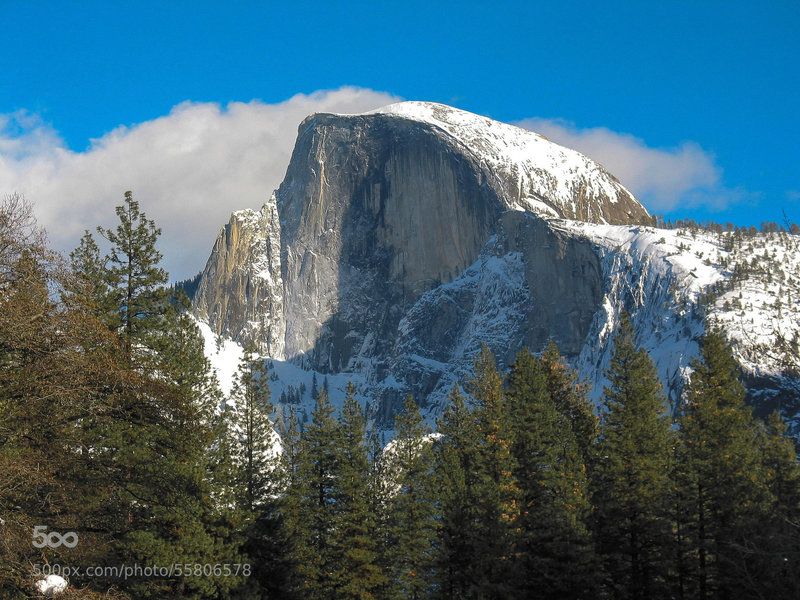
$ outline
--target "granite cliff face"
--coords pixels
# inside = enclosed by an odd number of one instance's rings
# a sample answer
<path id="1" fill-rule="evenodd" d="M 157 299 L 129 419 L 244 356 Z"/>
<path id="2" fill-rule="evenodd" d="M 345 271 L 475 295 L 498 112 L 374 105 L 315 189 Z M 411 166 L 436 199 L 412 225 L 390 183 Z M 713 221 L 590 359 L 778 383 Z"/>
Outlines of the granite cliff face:
<path id="1" fill-rule="evenodd" d="M 193 301 L 194 315 L 207 323 L 215 334 L 232 338 L 245 345 L 252 345 L 260 352 L 275 358 L 283 358 L 285 339 L 285 331 L 283 313 L 283 287 L 280 264 L 280 229 L 274 195 L 259 212 L 245 210 L 234 213 L 229 222 L 219 233 L 210 257 L 202 273 Z"/>
<path id="2" fill-rule="evenodd" d="M 357 373 L 382 400 L 375 411 L 389 417 L 396 399 L 411 391 L 423 401 L 430 396 L 443 396 L 450 381 L 470 364 L 473 353 L 487 340 L 503 360 L 510 360 L 522 344 L 537 348 L 553 336 L 568 354 L 577 355 L 602 300 L 603 283 L 597 256 L 588 243 L 554 231 L 546 222 L 533 216 L 579 218 L 598 223 L 626 224 L 647 220 L 650 216 L 611 174 L 579 153 L 557 146 L 537 134 L 440 105 L 410 102 L 362 115 L 313 114 L 300 125 L 296 145 L 283 183 L 261 212 L 239 211 L 219 235 L 194 298 L 195 312 L 216 334 L 255 345 L 268 357 L 289 360 L 322 373 Z"/>
<path id="3" fill-rule="evenodd" d="M 504 366 L 524 345 L 538 352 L 551 337 L 582 374 L 595 384 L 595 396 L 601 393 L 614 329 L 623 308 L 631 313 L 639 340 L 653 355 L 673 403 L 677 402 L 704 324 L 698 300 L 708 287 L 726 279 L 730 262 L 720 244 L 636 224 L 650 222 L 648 213 L 623 186 L 597 163 L 536 134 L 441 105 L 411 102 L 360 115 L 314 114 L 301 123 L 296 144 L 283 184 L 260 212 L 236 212 L 218 238 L 194 298 L 195 312 L 215 333 L 244 343 L 254 342 L 265 356 L 320 373 L 356 380 L 362 393 L 373 399 L 368 412 L 380 424 L 388 424 L 405 395 L 411 392 L 431 416 L 440 413 L 452 384 L 466 375 L 481 344 L 487 343 Z M 754 362 L 750 371 L 756 374 L 770 370 Z"/>
<path id="4" fill-rule="evenodd" d="M 351 116 L 317 114 L 301 123 L 295 150 L 285 179 L 277 193 L 282 243 L 281 261 L 285 295 L 286 355 L 321 371 L 372 370 L 379 379 L 387 373 L 387 359 L 396 352 L 397 327 L 407 311 L 428 291 L 450 282 L 474 263 L 488 240 L 502 230 L 501 216 L 508 211 L 532 211 L 566 217 L 582 216 L 597 222 L 627 223 L 648 218 L 647 213 L 619 183 L 595 163 L 572 151 L 555 146 L 536 134 L 439 105 L 404 102 L 371 114 Z M 572 314 L 560 329 L 568 333 L 567 346 L 578 348 L 585 333 L 576 322 L 588 316 Z M 526 272 L 535 286 L 561 268 L 573 269 L 571 264 L 583 258 L 571 257 L 565 263 L 550 262 L 550 271 L 539 273 L 532 267 Z M 537 317 L 527 337 L 544 339 L 555 315 Z M 597 281 L 590 296 L 597 298 Z"/>
<path id="5" fill-rule="evenodd" d="M 352 361 L 381 359 L 387 355 L 403 312 L 426 291 L 453 279 L 475 260 L 480 249 L 494 230 L 503 206 L 478 169 L 428 125 L 382 115 L 347 117 L 316 114 L 301 125 L 294 154 L 284 181 L 277 193 L 283 243 L 282 266 L 285 288 L 287 357 L 300 357 L 321 372 L 356 368 Z"/>
<path id="6" fill-rule="evenodd" d="M 467 157 L 479 168 L 487 185 L 493 188 L 497 197 L 506 208 L 533 212 L 539 214 L 596 223 L 604 223 L 624 225 L 651 222 L 648 213 L 629 191 L 625 189 L 615 177 L 594 161 L 575 151 L 550 142 L 541 135 L 487 118 L 439 104 L 422 102 L 404 102 L 378 109 L 375 113 L 422 123 L 432 128 L 458 148 L 458 152 Z"/>

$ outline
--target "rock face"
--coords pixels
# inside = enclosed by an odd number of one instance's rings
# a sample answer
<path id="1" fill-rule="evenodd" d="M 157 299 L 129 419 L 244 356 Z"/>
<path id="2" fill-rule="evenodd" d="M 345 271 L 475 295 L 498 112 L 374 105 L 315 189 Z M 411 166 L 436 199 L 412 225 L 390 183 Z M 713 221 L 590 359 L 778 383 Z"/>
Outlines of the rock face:
<path id="1" fill-rule="evenodd" d="M 258 346 L 267 356 L 294 361 L 323 373 L 352 372 L 379 388 L 381 412 L 390 415 L 395 399 L 410 391 L 422 400 L 435 392 L 440 396 L 459 368 L 466 369 L 482 340 L 489 339 L 503 359 L 510 360 L 522 343 L 537 348 L 553 336 L 567 353 L 578 354 L 603 294 L 598 258 L 589 244 L 558 233 L 530 214 L 624 224 L 650 219 L 643 207 L 600 165 L 537 134 L 441 105 L 411 102 L 394 105 L 373 113 L 349 116 L 317 113 L 301 123 L 296 144 L 283 184 L 261 212 L 239 211 L 219 235 L 194 298 L 195 312 L 215 333 Z"/>
<path id="2" fill-rule="evenodd" d="M 401 373 L 420 398 L 430 398 L 433 404 L 442 403 L 455 382 L 469 372 L 474 358 L 484 343 L 492 349 L 501 364 L 509 364 L 523 346 L 540 350 L 551 337 L 567 355 L 575 356 L 582 350 L 587 335 L 603 299 L 604 280 L 598 255 L 588 241 L 553 230 L 547 222 L 522 212 L 508 211 L 500 218 L 497 231 L 485 245 L 476 261 L 451 283 L 437 287 L 423 295 L 407 313 L 399 325 L 400 334 L 393 349 L 390 373 Z"/>
<path id="3" fill-rule="evenodd" d="M 422 293 L 456 277 L 473 262 L 496 225 L 503 206 L 478 169 L 425 124 L 383 115 L 355 116 L 316 115 L 302 123 L 295 150 L 285 179 L 277 193 L 283 242 L 282 265 L 285 288 L 287 357 L 301 356 L 319 371 L 335 371 L 356 368 L 351 362 L 357 357 L 371 360 L 386 356 L 406 307 L 411 306 Z"/>
<path id="4" fill-rule="evenodd" d="M 374 113 L 404 118 L 432 127 L 458 147 L 458 152 L 472 160 L 479 168 L 487 185 L 493 188 L 497 197 L 508 208 L 588 222 L 626 225 L 651 222 L 648 212 L 617 179 L 596 162 L 575 151 L 550 142 L 541 135 L 477 115 L 439 104 L 423 102 L 403 102 L 379 109 Z"/>
<path id="5" fill-rule="evenodd" d="M 283 287 L 280 264 L 280 229 L 274 195 L 260 212 L 246 210 L 235 212 L 218 236 L 199 282 L 193 301 L 195 315 L 208 323 L 214 333 L 234 339 L 246 345 L 251 344 L 261 352 L 275 358 L 283 358 L 285 333 L 283 313 Z"/>
<path id="6" fill-rule="evenodd" d="M 297 142 L 285 179 L 277 193 L 283 246 L 281 260 L 285 294 L 286 355 L 321 371 L 372 370 L 378 378 L 385 375 L 401 319 L 425 292 L 452 281 L 474 263 L 487 240 L 501 230 L 501 214 L 510 210 L 529 210 L 569 217 L 582 217 L 598 222 L 626 223 L 649 218 L 645 210 L 611 175 L 581 154 L 556 146 L 536 134 L 447 107 L 423 103 L 401 103 L 371 114 L 351 116 L 320 114 L 307 118 L 300 126 Z M 552 261 L 551 271 L 536 276 L 534 267 L 528 271 L 537 286 L 556 269 L 573 266 Z M 568 315 L 568 325 L 557 325 L 579 335 L 575 319 L 587 319 L 577 313 Z M 547 327 L 536 325 L 529 336 L 544 338 Z M 545 311 L 537 322 L 555 318 Z M 576 347 L 581 340 L 570 338 L 569 345 Z"/>
<path id="7" fill-rule="evenodd" d="M 194 297 L 195 312 L 215 333 L 245 343 L 254 342 L 264 355 L 325 374 L 344 373 L 360 382 L 361 391 L 372 399 L 369 415 L 387 426 L 405 395 L 411 392 L 431 416 L 440 413 L 452 384 L 466 375 L 482 343 L 486 343 L 505 366 L 524 345 L 538 352 L 550 338 L 601 394 L 615 325 L 623 308 L 631 313 L 639 342 L 651 352 L 673 403 L 677 403 L 704 325 L 698 299 L 707 287 L 726 279 L 729 260 L 719 243 L 637 225 L 649 222 L 649 214 L 624 187 L 598 164 L 539 135 L 441 105 L 411 102 L 360 115 L 315 114 L 301 123 L 296 144 L 283 184 L 260 212 L 236 212 L 219 235 Z"/>

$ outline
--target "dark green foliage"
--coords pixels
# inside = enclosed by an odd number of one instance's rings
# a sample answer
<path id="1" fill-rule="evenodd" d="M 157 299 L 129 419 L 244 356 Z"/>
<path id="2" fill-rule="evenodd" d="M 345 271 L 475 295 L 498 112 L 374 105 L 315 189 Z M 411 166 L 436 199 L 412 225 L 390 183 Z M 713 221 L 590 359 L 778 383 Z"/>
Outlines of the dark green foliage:
<path id="1" fill-rule="evenodd" d="M 765 595 L 775 598 L 800 596 L 800 472 L 793 440 L 785 435 L 786 427 L 777 411 L 769 415 L 760 438 L 760 446 L 764 475 L 771 497 L 767 514 L 755 524 L 755 529 L 749 539 L 752 555 L 750 561 L 750 573 L 758 573 L 753 578 Z"/>
<path id="2" fill-rule="evenodd" d="M 376 518 L 370 498 L 369 463 L 364 412 L 356 400 L 354 386 L 348 383 L 347 396 L 339 419 L 341 447 L 336 479 L 335 494 L 336 523 L 333 541 L 333 550 L 336 557 L 334 569 L 335 584 L 335 597 L 344 599 L 365 600 L 376 598 L 375 592 L 385 584 L 385 577 L 378 565 L 378 539 L 375 535 Z"/>
<path id="3" fill-rule="evenodd" d="M 251 574 L 236 591 L 235 598 L 286 597 L 291 586 L 291 563 L 290 542 L 283 518 L 284 501 L 280 496 L 284 483 L 281 461 L 275 450 L 277 439 L 270 417 L 273 407 L 270 401 L 269 374 L 265 362 L 246 350 L 241 359 L 230 397 L 224 405 L 220 415 L 219 447 L 222 454 L 217 459 L 217 469 L 229 465 L 225 484 L 221 486 L 219 504 L 232 529 L 232 541 L 237 545 L 241 563 L 253 565 Z"/>
<path id="4" fill-rule="evenodd" d="M 294 477 L 295 484 L 287 490 L 287 527 L 296 547 L 297 578 L 297 589 L 301 597 L 312 599 L 328 598 L 332 590 L 336 588 L 336 574 L 338 567 L 334 534 L 337 515 L 337 478 L 341 457 L 341 431 L 333 415 L 334 410 L 324 389 L 319 392 L 311 423 L 306 428 L 301 440 Z"/>
<path id="5" fill-rule="evenodd" d="M 607 586 L 614 598 L 668 597 L 672 541 L 670 512 L 673 487 L 670 480 L 671 453 L 673 443 L 666 403 L 655 367 L 645 350 L 636 346 L 633 329 L 627 314 L 623 313 L 615 340 L 609 369 L 606 373 L 610 383 L 603 393 L 603 417 L 598 451 L 599 459 L 593 474 L 597 511 L 595 516 L 598 547 L 608 577 Z"/>
<path id="6" fill-rule="evenodd" d="M 202 276 L 202 272 L 199 272 L 191 278 L 177 282 L 174 286 L 174 290 L 178 292 L 182 291 L 189 299 L 191 301 L 193 300 L 200 282 Z"/>
<path id="7" fill-rule="evenodd" d="M 110 519 L 108 526 L 115 537 L 118 560 L 147 564 L 229 562 L 235 551 L 230 532 L 225 533 L 224 518 L 214 505 L 216 477 L 224 471 L 210 463 L 215 434 L 212 416 L 219 400 L 215 381 L 211 378 L 199 331 L 186 313 L 188 302 L 183 295 L 173 296 L 166 285 L 167 273 L 158 265 L 161 257 L 155 246 L 160 230 L 139 211 L 139 206 L 128 191 L 124 204 L 116 209 L 120 224 L 114 229 L 97 228 L 110 244 L 109 256 L 101 258 L 95 242 L 88 233 L 72 256 L 72 263 L 81 281 L 70 288 L 68 298 L 102 321 L 119 338 L 128 377 L 106 396 L 113 405 L 116 417 L 100 423 L 95 431 L 98 441 L 93 444 L 97 473 L 101 474 L 111 497 L 106 506 Z M 123 586 L 142 597 L 167 597 L 179 593 L 186 597 L 208 597 L 232 588 L 240 581 L 233 577 L 127 580 Z"/>
<path id="8" fill-rule="evenodd" d="M 468 381 L 468 391 L 475 402 L 474 416 L 478 434 L 478 441 L 475 466 L 478 500 L 476 508 L 477 520 L 473 525 L 481 543 L 475 548 L 477 561 L 473 569 L 475 584 L 473 592 L 477 597 L 505 597 L 513 591 L 515 539 L 512 534 L 518 528 L 520 495 L 514 473 L 517 467 L 516 459 L 511 451 L 512 441 L 511 425 L 501 375 L 498 371 L 492 354 L 485 345 L 474 363 L 474 374 Z"/>
<path id="9" fill-rule="evenodd" d="M 255 513 L 266 504 L 277 491 L 274 471 L 278 465 L 272 453 L 276 441 L 270 418 L 273 408 L 270 398 L 269 375 L 264 362 L 254 357 L 252 351 L 246 351 L 241 360 L 229 401 L 225 404 L 225 411 L 229 413 L 229 435 L 233 440 L 233 460 L 236 472 L 235 488 L 241 493 L 236 502 L 247 512 Z"/>
<path id="10" fill-rule="evenodd" d="M 261 361 L 246 355 L 230 402 L 223 403 L 184 295 L 168 289 L 155 244 L 159 231 L 127 193 L 117 229 L 100 230 L 112 247 L 106 257 L 88 233 L 72 256 L 71 270 L 47 250 L 25 204 L 17 197 L 0 201 L 0 570 L 0 597 L 29 598 L 32 563 L 83 565 L 249 564 L 250 577 L 72 578 L 69 597 L 374 599 L 613 598 L 792 598 L 800 596 L 800 472 L 792 444 L 778 415 L 758 422 L 745 405 L 734 358 L 718 330 L 705 335 L 676 429 L 671 431 L 653 362 L 635 343 L 630 323 L 623 317 L 609 370 L 600 429 L 585 388 L 551 342 L 539 358 L 523 349 L 504 381 L 490 352 L 484 347 L 467 382 L 468 400 L 455 386 L 438 424 L 439 436 L 430 436 L 414 400 L 407 399 L 389 448 L 381 449 L 385 432 L 371 430 L 351 385 L 337 421 L 329 399 L 327 377 L 310 391 L 318 403 L 303 433 L 291 407 L 283 406 L 282 455 L 273 462 L 269 374 Z M 30 542 L 34 525 L 78 533 L 77 548 L 35 549 Z M 305 390 L 287 387 L 288 397 L 298 402 Z"/>
<path id="11" fill-rule="evenodd" d="M 477 460 L 478 433 L 470 410 L 459 388 L 455 386 L 449 396 L 449 402 L 437 424 L 437 428 L 442 437 L 434 444 L 434 474 L 439 496 L 438 501 L 440 517 L 435 566 L 436 572 L 437 597 L 453 600 L 472 597 L 474 587 L 476 583 L 473 570 L 477 564 L 478 550 L 481 540 L 473 525 L 476 519 L 480 493 L 477 476 Z"/>
<path id="12" fill-rule="evenodd" d="M 152 337 L 162 331 L 164 317 L 170 308 L 170 291 L 167 287 L 168 276 L 165 270 L 159 266 L 162 256 L 155 246 L 161 230 L 139 210 L 139 205 L 129 190 L 124 196 L 124 204 L 115 208 L 119 223 L 115 229 L 98 228 L 98 232 L 110 243 L 110 251 L 103 263 L 101 272 L 106 284 L 107 297 L 102 299 L 101 307 L 110 306 L 114 312 L 107 314 L 107 324 L 119 334 L 132 365 L 145 365 L 149 356 L 147 350 L 152 344 Z"/>
<path id="13" fill-rule="evenodd" d="M 554 342 L 550 339 L 541 357 L 547 374 L 547 381 L 548 391 L 559 413 L 566 417 L 574 433 L 576 441 L 579 445 L 587 466 L 591 468 L 594 451 L 593 447 L 597 434 L 597 428 L 598 420 L 594 414 L 592 402 L 588 399 L 589 383 L 578 381 L 577 373 L 566 364 Z"/>
<path id="14" fill-rule="evenodd" d="M 112 500 L 107 486 L 92 457 L 85 450 L 92 445 L 105 422 L 115 414 L 106 393 L 125 379 L 114 340 L 100 323 L 52 293 L 72 283 L 34 232 L 16 229 L 25 223 L 24 215 L 5 213 L 6 209 L 20 210 L 4 203 L 0 205 L 0 269 L 2 276 L 0 299 L 0 524 L 0 595 L 4 598 L 26 598 L 30 596 L 31 564 L 49 561 L 75 565 L 101 564 L 107 560 L 107 548 L 111 541 L 107 504 Z M 45 525 L 50 531 L 76 531 L 81 542 L 74 549 L 36 549 L 32 544 L 32 532 L 35 525 Z"/>
<path id="15" fill-rule="evenodd" d="M 431 440 L 427 437 L 430 431 L 424 423 L 418 407 L 410 395 L 404 403 L 403 411 L 395 419 L 395 438 L 392 444 L 389 460 L 389 472 L 383 474 L 391 488 L 386 503 L 388 530 L 386 545 L 386 563 L 388 572 L 389 590 L 381 597 L 417 600 L 426 596 L 431 585 L 432 555 L 433 544 L 436 532 L 436 514 L 431 463 Z"/>
<path id="16" fill-rule="evenodd" d="M 586 525 L 591 511 L 586 469 L 581 448 L 576 439 L 570 419 L 559 411 L 549 391 L 547 367 L 542 360 L 523 348 L 512 366 L 508 379 L 507 395 L 513 431 L 512 451 L 518 464 L 515 473 L 521 494 L 518 552 L 518 593 L 546 598 L 582 598 L 595 593 L 598 579 L 591 537 Z"/>
<path id="17" fill-rule="evenodd" d="M 747 587 L 754 588 L 763 584 L 764 573 L 756 574 L 757 580 L 749 583 L 751 551 L 749 547 L 752 534 L 764 518 L 770 500 L 758 444 L 759 428 L 744 400 L 744 389 L 738 379 L 738 369 L 730 350 L 719 331 L 713 330 L 706 333 L 701 342 L 701 358 L 693 362 L 694 371 L 688 390 L 686 405 L 680 419 L 681 433 L 678 448 L 679 525 L 681 541 L 679 560 L 680 578 L 684 593 L 694 598 L 727 597 L 740 597 Z"/>

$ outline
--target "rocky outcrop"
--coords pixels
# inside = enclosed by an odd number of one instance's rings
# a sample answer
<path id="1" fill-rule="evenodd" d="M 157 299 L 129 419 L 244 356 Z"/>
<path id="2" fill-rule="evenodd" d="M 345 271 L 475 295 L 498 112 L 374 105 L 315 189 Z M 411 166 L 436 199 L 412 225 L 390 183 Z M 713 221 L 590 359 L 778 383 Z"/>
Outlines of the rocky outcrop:
<path id="1" fill-rule="evenodd" d="M 265 355 L 328 374 L 346 373 L 359 381 L 364 393 L 378 401 L 370 403 L 370 417 L 385 425 L 409 392 L 432 414 L 440 413 L 452 384 L 466 375 L 482 343 L 487 343 L 505 366 L 524 345 L 538 352 L 550 338 L 601 394 L 615 324 L 623 308 L 632 313 L 638 339 L 651 352 L 676 404 L 703 326 L 701 311 L 694 304 L 706 286 L 723 277 L 723 270 L 699 260 L 719 251 L 710 243 L 685 251 L 693 239 L 632 224 L 650 220 L 646 210 L 601 165 L 532 133 L 436 104 L 404 103 L 363 115 L 316 114 L 303 121 L 283 184 L 261 212 L 236 212 L 218 238 L 195 295 L 195 311 L 217 334 L 257 345 Z"/>
<path id="2" fill-rule="evenodd" d="M 303 122 L 285 180 L 277 193 L 283 243 L 282 272 L 285 284 L 286 357 L 300 357 L 321 372 L 357 368 L 354 360 L 382 361 L 390 349 L 402 314 L 425 292 L 456 277 L 476 259 L 480 249 L 495 229 L 503 205 L 477 166 L 427 125 L 384 115 L 355 116 L 317 115 Z"/>
<path id="3" fill-rule="evenodd" d="M 284 284 L 286 355 L 322 372 L 359 371 L 380 379 L 388 372 L 401 321 L 422 295 L 454 280 L 476 261 L 485 244 L 502 230 L 501 215 L 514 211 L 583 218 L 597 222 L 627 223 L 650 218 L 645 210 L 610 174 L 584 156 L 554 144 L 533 133 L 440 105 L 404 102 L 371 114 L 349 116 L 320 114 L 307 118 L 300 126 L 297 142 L 287 173 L 277 195 L 282 244 L 281 265 Z M 546 338 L 546 332 L 569 330 L 570 348 L 577 347 L 586 311 L 552 312 L 543 303 L 524 336 L 532 341 Z M 536 289 L 554 285 L 544 281 L 555 274 L 530 266 L 525 274 Z M 571 271 L 555 280 L 556 286 L 591 267 L 572 265 L 569 260 L 551 263 Z M 542 258 L 547 254 L 543 242 L 538 249 Z"/>
<path id="4" fill-rule="evenodd" d="M 261 352 L 275 358 L 283 358 L 285 333 L 283 313 L 283 287 L 280 265 L 280 229 L 274 195 L 259 211 L 245 210 L 234 213 L 229 222 L 220 232 L 201 276 L 193 301 L 195 315 L 208 323 L 214 333 L 234 339 L 245 345 L 252 345 Z"/>
<path id="5" fill-rule="evenodd" d="M 644 208 L 619 181 L 599 164 L 578 152 L 553 143 L 539 134 L 440 104 L 425 102 L 403 102 L 385 107 L 374 112 L 426 124 L 448 139 L 481 170 L 487 185 L 493 187 L 496 195 L 507 208 L 587 222 L 626 225 L 650 222 L 650 216 Z"/>
<path id="6" fill-rule="evenodd" d="M 548 222 L 526 213 L 508 210 L 499 220 L 497 233 L 490 238 L 475 262 L 451 283 L 439 286 L 425 294 L 410 309 L 399 325 L 399 334 L 393 350 L 390 372 L 403 381 L 422 399 L 428 400 L 434 412 L 439 413 L 453 384 L 467 375 L 482 344 L 488 345 L 502 365 L 509 365 L 523 346 L 539 350 L 552 338 L 568 356 L 575 356 L 583 349 L 588 334 L 603 300 L 605 283 L 598 254 L 588 240 L 553 229 Z M 391 389 L 383 392 L 389 397 L 399 395 Z M 388 410 L 393 402 L 384 402 L 384 409 Z M 377 415 L 388 420 L 390 415 Z"/>

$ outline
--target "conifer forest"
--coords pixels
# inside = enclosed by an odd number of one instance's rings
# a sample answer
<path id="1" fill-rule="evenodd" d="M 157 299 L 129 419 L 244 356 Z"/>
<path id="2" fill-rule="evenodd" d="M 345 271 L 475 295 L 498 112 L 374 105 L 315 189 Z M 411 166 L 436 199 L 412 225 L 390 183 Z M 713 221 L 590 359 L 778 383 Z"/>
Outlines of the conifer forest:
<path id="1" fill-rule="evenodd" d="M 170 285 L 157 244 L 160 232 L 129 191 L 116 209 L 116 226 L 88 232 L 68 258 L 51 251 L 28 203 L 20 195 L 7 196 L 0 206 L 0 599 L 36 598 L 33 584 L 41 575 L 58 574 L 70 580 L 67 599 L 295 599 L 299 600 L 492 599 L 719 599 L 800 597 L 800 473 L 795 446 L 777 412 L 765 419 L 753 416 L 726 338 L 712 326 L 705 332 L 683 404 L 670 409 L 651 357 L 638 344 L 626 315 L 620 321 L 600 407 L 590 401 L 586 387 L 552 341 L 540 354 L 522 349 L 507 371 L 499 368 L 487 347 L 475 359 L 472 375 L 452 388 L 449 404 L 435 424 L 426 422 L 411 396 L 395 417 L 393 439 L 385 443 L 371 425 L 351 386 L 340 410 L 335 410 L 325 385 L 314 385 L 315 409 L 305 424 L 288 407 L 279 442 L 274 431 L 268 369 L 253 351 L 244 354 L 230 394 L 223 394 L 210 367 L 184 292 Z"/>

